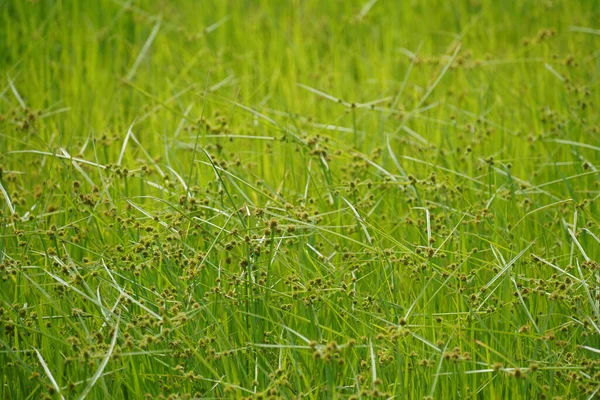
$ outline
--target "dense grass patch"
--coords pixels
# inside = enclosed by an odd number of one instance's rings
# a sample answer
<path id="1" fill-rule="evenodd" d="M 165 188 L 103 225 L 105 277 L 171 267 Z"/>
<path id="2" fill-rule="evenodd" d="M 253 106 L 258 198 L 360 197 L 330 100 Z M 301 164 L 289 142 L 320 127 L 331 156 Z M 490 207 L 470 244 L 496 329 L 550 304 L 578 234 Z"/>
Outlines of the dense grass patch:
<path id="1" fill-rule="evenodd" d="M 0 398 L 66 398 L 348 398 L 591 399 L 600 393 L 600 125 L 599 103 L 600 53 L 600 6 L 593 1 L 395 1 L 391 0 L 221 1 L 38 1 L 0 1 Z"/>

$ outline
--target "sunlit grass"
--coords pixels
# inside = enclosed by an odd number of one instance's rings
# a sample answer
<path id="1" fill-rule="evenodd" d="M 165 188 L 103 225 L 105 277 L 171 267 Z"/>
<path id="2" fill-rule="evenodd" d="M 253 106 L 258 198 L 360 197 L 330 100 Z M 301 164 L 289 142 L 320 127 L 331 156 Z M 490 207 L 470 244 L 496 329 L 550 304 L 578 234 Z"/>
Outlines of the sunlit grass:
<path id="1" fill-rule="evenodd" d="M 0 1 L 0 332 L 1 398 L 236 398 L 593 399 L 600 390 L 600 279 L 598 259 L 600 255 L 600 114 L 596 111 L 600 70 L 600 8 L 591 1 L 289 1 L 62 1 Z"/>

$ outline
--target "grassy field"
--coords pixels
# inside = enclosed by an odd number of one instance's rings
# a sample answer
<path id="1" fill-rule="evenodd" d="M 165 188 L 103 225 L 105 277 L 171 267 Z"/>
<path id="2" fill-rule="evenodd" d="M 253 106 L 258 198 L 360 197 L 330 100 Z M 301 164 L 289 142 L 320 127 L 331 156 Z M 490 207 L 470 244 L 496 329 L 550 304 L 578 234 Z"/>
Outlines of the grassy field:
<path id="1" fill-rule="evenodd" d="M 282 398 L 307 399 L 591 399 L 600 397 L 600 139 L 600 3 L 590 0 L 498 1 L 292 0 L 141 1 L 2 0 L 0 8 L 0 399 Z"/>

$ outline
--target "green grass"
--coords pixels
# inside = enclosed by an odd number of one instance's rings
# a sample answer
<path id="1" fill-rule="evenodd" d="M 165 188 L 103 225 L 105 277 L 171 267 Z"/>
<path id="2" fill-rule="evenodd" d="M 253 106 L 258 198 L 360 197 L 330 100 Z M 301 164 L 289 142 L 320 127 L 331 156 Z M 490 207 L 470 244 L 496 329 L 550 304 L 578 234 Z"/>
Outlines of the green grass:
<path id="1" fill-rule="evenodd" d="M 274 398 L 521 399 L 593 399 L 600 394 L 600 115 L 600 3 L 586 0 L 506 1 L 281 0 L 155 1 L 1 0 L 0 6 L 0 399 Z"/>

